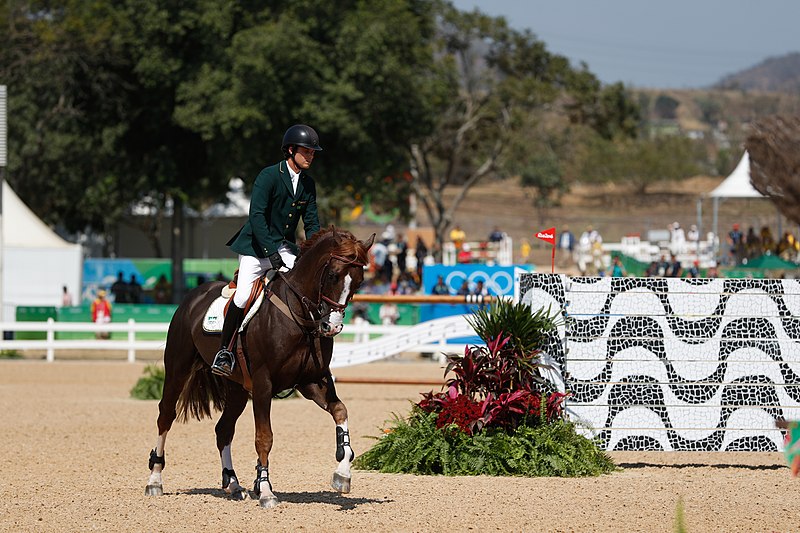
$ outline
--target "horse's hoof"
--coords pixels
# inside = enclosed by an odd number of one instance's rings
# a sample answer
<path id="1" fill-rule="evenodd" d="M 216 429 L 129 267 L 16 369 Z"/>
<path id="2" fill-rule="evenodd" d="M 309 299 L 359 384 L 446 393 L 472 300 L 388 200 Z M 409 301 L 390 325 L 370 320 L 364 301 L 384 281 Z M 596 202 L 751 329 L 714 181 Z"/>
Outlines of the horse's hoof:
<path id="1" fill-rule="evenodd" d="M 162 485 L 158 484 L 151 484 L 146 486 L 145 495 L 150 496 L 163 496 L 163 489 Z"/>
<path id="2" fill-rule="evenodd" d="M 259 503 L 260 507 L 263 508 L 268 509 L 276 507 L 279 503 L 278 499 L 274 495 L 269 497 L 264 497 L 260 498 Z"/>
<path id="3" fill-rule="evenodd" d="M 237 490 L 232 492 L 230 496 L 231 500 L 238 501 L 244 501 L 249 498 L 249 494 L 246 489 L 242 488 L 243 489 Z"/>
<path id="4" fill-rule="evenodd" d="M 351 478 L 343 476 L 337 472 L 334 472 L 331 484 L 334 490 L 340 493 L 345 494 L 349 494 L 351 486 Z"/>

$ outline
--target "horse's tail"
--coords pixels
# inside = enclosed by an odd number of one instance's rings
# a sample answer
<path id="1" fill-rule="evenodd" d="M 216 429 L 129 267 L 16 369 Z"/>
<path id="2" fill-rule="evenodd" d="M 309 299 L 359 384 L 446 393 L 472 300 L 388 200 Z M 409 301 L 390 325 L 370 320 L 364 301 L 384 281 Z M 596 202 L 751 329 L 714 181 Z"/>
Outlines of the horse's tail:
<path id="1" fill-rule="evenodd" d="M 211 418 L 211 406 L 218 411 L 222 411 L 224 407 L 227 389 L 223 379 L 211 373 L 209 366 L 198 357 L 194 362 L 188 379 L 178 400 L 177 407 L 178 420 L 185 423 L 191 417 L 200 420 L 206 417 Z"/>

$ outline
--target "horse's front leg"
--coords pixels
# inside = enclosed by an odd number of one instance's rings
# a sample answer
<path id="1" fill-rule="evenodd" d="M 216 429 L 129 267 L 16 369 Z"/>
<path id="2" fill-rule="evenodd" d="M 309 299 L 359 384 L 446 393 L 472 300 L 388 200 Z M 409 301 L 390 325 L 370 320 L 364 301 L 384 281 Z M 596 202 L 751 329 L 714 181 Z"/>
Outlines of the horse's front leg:
<path id="1" fill-rule="evenodd" d="M 337 396 L 332 378 L 330 374 L 318 383 L 313 383 L 297 388 L 303 396 L 313 401 L 331 414 L 336 425 L 336 458 L 338 464 L 332 478 L 331 485 L 336 491 L 346 494 L 350 492 L 351 486 L 351 464 L 354 459 L 355 455 L 351 447 L 348 425 L 348 416 L 346 407 Z"/>
<path id="2" fill-rule="evenodd" d="M 272 490 L 272 486 L 269 477 L 269 456 L 273 443 L 273 436 L 270 413 L 271 409 L 272 390 L 266 378 L 256 380 L 254 375 L 253 406 L 255 425 L 255 445 L 258 457 L 257 474 L 254 484 L 254 491 L 259 497 L 259 505 L 263 508 L 272 508 L 277 506 L 279 502 Z M 257 381 L 261 385 L 256 385 Z"/>

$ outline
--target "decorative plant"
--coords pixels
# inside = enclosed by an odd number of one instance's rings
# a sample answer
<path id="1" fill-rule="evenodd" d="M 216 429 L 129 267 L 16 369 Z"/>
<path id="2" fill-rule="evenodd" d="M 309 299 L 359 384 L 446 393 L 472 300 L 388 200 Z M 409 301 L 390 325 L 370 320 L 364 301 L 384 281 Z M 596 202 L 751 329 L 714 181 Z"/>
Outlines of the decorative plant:
<path id="1" fill-rule="evenodd" d="M 534 313 L 528 305 L 501 300 L 488 308 L 479 310 L 467 320 L 486 345 L 466 347 L 463 355 L 447 353 L 446 380 L 444 391 L 423 393 L 423 399 L 414 405 L 407 421 L 396 416 L 395 426 L 379 439 L 375 446 L 356 460 L 356 467 L 383 471 L 425 474 L 466 475 L 484 474 L 493 475 L 558 476 L 598 475 L 616 469 L 610 458 L 591 441 L 577 434 L 573 424 L 564 419 L 563 404 L 565 397 L 542 374 L 541 348 L 562 321 L 544 308 Z"/>
<path id="2" fill-rule="evenodd" d="M 165 371 L 163 367 L 155 364 L 148 364 L 143 371 L 144 376 L 139 379 L 130 392 L 132 398 L 142 400 L 161 399 L 165 377 Z"/>

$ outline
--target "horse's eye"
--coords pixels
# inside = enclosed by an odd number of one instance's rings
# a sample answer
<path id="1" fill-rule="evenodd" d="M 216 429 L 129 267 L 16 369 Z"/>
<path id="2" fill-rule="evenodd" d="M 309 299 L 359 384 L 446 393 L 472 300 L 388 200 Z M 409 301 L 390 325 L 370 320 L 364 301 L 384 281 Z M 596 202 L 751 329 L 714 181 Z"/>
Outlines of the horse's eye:
<path id="1" fill-rule="evenodd" d="M 330 280 L 333 281 L 337 280 L 338 279 L 338 275 L 337 273 L 333 271 L 329 271 L 327 275 Z"/>

